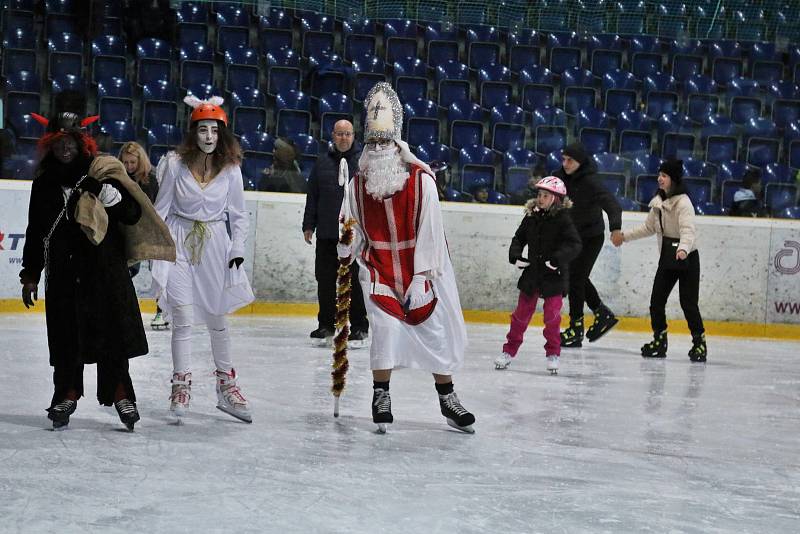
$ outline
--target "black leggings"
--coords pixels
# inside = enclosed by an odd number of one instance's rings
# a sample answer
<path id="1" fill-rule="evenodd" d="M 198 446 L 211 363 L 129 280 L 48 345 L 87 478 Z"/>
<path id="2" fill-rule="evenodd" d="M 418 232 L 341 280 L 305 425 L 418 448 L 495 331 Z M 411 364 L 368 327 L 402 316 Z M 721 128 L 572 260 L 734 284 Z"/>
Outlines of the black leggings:
<path id="1" fill-rule="evenodd" d="M 338 262 L 338 256 L 336 248 L 337 240 L 331 239 L 316 239 L 315 277 L 317 282 L 319 308 L 318 321 L 320 327 L 326 327 L 333 330 L 336 310 L 336 297 Z M 350 317 L 351 329 L 368 331 L 369 324 L 367 319 L 362 290 L 359 281 L 359 268 L 357 262 L 353 261 L 351 265 L 352 280 L 352 287 Z"/>
<path id="2" fill-rule="evenodd" d="M 582 248 L 580 254 L 569 264 L 569 313 L 571 321 L 582 317 L 585 303 L 594 311 L 603 305 L 596 289 L 589 278 L 592 269 L 602 248 L 604 240 L 604 235 L 600 235 L 582 238 Z"/>
<path id="3" fill-rule="evenodd" d="M 654 332 L 658 333 L 667 329 L 665 307 L 669 296 L 676 283 L 679 283 L 680 304 L 693 337 L 698 336 L 704 332 L 704 327 L 701 315 L 698 307 L 700 270 L 699 253 L 694 251 L 687 256 L 688 267 L 684 270 L 667 270 L 659 267 L 654 278 L 650 302 L 651 325 Z"/>

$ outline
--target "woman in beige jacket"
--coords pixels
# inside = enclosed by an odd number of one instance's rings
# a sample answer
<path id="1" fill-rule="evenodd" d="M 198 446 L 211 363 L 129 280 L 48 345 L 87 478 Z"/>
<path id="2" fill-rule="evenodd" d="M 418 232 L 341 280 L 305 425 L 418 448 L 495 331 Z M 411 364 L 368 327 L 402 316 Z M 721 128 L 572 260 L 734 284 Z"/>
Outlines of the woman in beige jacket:
<path id="1" fill-rule="evenodd" d="M 665 358 L 667 351 L 667 326 L 665 308 L 667 300 L 675 284 L 679 283 L 680 304 L 692 334 L 692 347 L 688 354 L 692 362 L 706 362 L 707 351 L 702 318 L 698 306 L 700 270 L 699 256 L 695 243 L 694 209 L 682 183 L 683 165 L 682 160 L 666 160 L 659 169 L 658 181 L 659 189 L 649 204 L 650 210 L 645 223 L 623 233 L 623 241 L 627 242 L 656 234 L 661 255 L 653 284 L 650 303 L 651 324 L 655 339 L 641 347 L 642 356 L 646 358 Z"/>

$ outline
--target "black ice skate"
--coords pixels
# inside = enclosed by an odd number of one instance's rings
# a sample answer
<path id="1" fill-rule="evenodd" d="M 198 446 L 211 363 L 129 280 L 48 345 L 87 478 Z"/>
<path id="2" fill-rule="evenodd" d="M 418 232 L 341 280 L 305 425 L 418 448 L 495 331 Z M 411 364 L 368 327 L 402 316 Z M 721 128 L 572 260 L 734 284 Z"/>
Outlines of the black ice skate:
<path id="1" fill-rule="evenodd" d="M 335 334 L 334 330 L 331 328 L 323 327 L 321 326 L 315 330 L 310 333 L 310 337 L 313 345 L 318 346 L 326 346 L 330 345 Z"/>
<path id="2" fill-rule="evenodd" d="M 693 335 L 692 346 L 688 353 L 689 358 L 692 362 L 703 363 L 707 361 L 707 348 L 704 334 L 702 333 L 696 336 Z"/>
<path id="3" fill-rule="evenodd" d="M 461 431 L 468 433 L 475 433 L 471 425 L 475 423 L 475 417 L 462 406 L 455 392 L 444 395 L 439 395 L 440 406 L 442 415 L 447 419 L 448 425 Z"/>
<path id="4" fill-rule="evenodd" d="M 393 416 L 391 412 L 391 400 L 389 391 L 381 388 L 375 388 L 374 391 L 372 405 L 372 412 L 373 422 L 377 424 L 378 428 L 378 433 L 382 434 L 386 432 L 387 424 L 393 423 Z"/>
<path id="5" fill-rule="evenodd" d="M 642 346 L 641 351 L 642 357 L 647 358 L 666 358 L 668 345 L 667 332 L 665 329 L 664 331 L 654 334 L 654 340 Z"/>
<path id="6" fill-rule="evenodd" d="M 582 342 L 584 335 L 583 317 L 574 320 L 570 319 L 570 326 L 565 331 L 561 332 L 561 347 L 568 348 L 578 348 L 582 347 Z"/>
<path id="7" fill-rule="evenodd" d="M 355 329 L 350 332 L 348 339 L 348 347 L 354 349 L 358 349 L 366 347 L 368 339 L 368 332 L 364 330 L 360 329 Z"/>
<path id="8" fill-rule="evenodd" d="M 611 311 L 603 304 L 595 313 L 593 324 L 588 329 L 586 332 L 586 337 L 589 342 L 594 342 L 605 334 L 615 326 L 619 321 Z"/>
<path id="9" fill-rule="evenodd" d="M 47 409 L 48 417 L 53 423 L 53 430 L 65 430 L 69 423 L 70 416 L 75 412 L 77 405 L 77 401 L 67 399 Z"/>
<path id="10" fill-rule="evenodd" d="M 161 311 L 157 311 L 155 315 L 152 319 L 150 324 L 152 329 L 157 331 L 160 330 L 164 330 L 169 329 L 169 323 L 164 317 Z"/>
<path id="11" fill-rule="evenodd" d="M 129 431 L 133 431 L 135 423 L 140 420 L 140 416 L 136 407 L 136 404 L 128 399 L 123 399 L 113 403 L 122 423 L 124 424 Z"/>

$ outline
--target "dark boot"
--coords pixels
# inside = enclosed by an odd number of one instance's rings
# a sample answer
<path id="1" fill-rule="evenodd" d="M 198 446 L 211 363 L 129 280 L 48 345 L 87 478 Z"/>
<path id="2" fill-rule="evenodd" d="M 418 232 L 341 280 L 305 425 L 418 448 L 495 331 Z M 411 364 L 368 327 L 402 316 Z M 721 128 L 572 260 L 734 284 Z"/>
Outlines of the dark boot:
<path id="1" fill-rule="evenodd" d="M 692 362 L 699 362 L 703 363 L 707 361 L 707 348 L 704 333 L 700 333 L 700 334 L 692 336 L 692 346 L 688 354 L 689 357 Z"/>
<path id="2" fill-rule="evenodd" d="M 386 425 L 393 423 L 393 416 L 391 412 L 391 398 L 388 390 L 380 388 L 374 388 L 374 391 L 372 405 L 372 412 L 373 422 L 377 424 L 379 433 L 386 433 Z"/>
<path id="3" fill-rule="evenodd" d="M 582 342 L 584 335 L 583 317 L 575 319 L 570 319 L 570 326 L 561 333 L 561 346 L 567 348 L 577 348 L 582 347 Z"/>
<path id="4" fill-rule="evenodd" d="M 475 421 L 475 417 L 462 406 L 455 392 L 454 391 L 445 395 L 439 394 L 439 398 L 441 413 L 446 419 L 448 424 L 452 427 L 467 433 L 475 433 L 471 426 Z"/>
<path id="5" fill-rule="evenodd" d="M 53 428 L 57 430 L 66 428 L 69 423 L 70 416 L 75 412 L 77 405 L 77 401 L 66 399 L 61 402 L 47 409 L 49 419 L 53 422 Z"/>
<path id="6" fill-rule="evenodd" d="M 666 330 L 654 334 L 654 340 L 642 346 L 641 351 L 642 357 L 647 358 L 666 358 L 668 345 L 667 335 L 667 331 Z"/>
<path id="7" fill-rule="evenodd" d="M 605 305 L 601 305 L 599 309 L 594 311 L 594 322 L 588 329 L 586 333 L 586 337 L 589 342 L 593 342 L 600 338 L 617 324 L 619 320 L 615 316 Z"/>

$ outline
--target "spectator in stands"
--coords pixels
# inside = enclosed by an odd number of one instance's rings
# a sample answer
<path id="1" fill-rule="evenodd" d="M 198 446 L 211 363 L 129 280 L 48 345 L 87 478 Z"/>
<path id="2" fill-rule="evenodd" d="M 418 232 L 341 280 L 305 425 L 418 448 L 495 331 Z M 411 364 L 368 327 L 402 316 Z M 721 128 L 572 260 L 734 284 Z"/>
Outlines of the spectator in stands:
<path id="1" fill-rule="evenodd" d="M 585 302 L 593 312 L 595 317 L 594 322 L 585 335 L 590 342 L 596 340 L 616 325 L 618 319 L 603 303 L 596 289 L 589 278 L 593 267 L 603 245 L 605 226 L 602 212 L 607 213 L 613 243 L 621 242 L 621 208 L 614 195 L 610 193 L 596 177 L 596 165 L 582 143 L 575 143 L 566 147 L 562 156 L 562 167 L 553 174 L 563 180 L 567 188 L 567 194 L 573 203 L 570 214 L 582 240 L 582 250 L 569 266 L 570 281 L 569 292 L 570 326 L 561 335 L 562 347 L 581 347 L 584 334 L 583 311 Z"/>
<path id="2" fill-rule="evenodd" d="M 488 203 L 489 197 L 489 189 L 487 185 L 483 183 L 479 183 L 474 186 L 471 191 L 473 198 L 473 202 L 478 203 Z"/>
<path id="3" fill-rule="evenodd" d="M 761 175 L 760 170 L 750 167 L 743 177 L 741 188 L 735 192 L 730 212 L 730 216 L 755 217 L 763 217 L 765 213 L 761 197 L 762 190 Z"/>
<path id="4" fill-rule="evenodd" d="M 642 346 L 641 353 L 644 358 L 665 358 L 668 345 L 665 306 L 676 281 L 679 285 L 680 304 L 692 334 L 692 346 L 688 354 L 692 362 L 706 362 L 707 351 L 702 318 L 698 307 L 700 272 L 699 254 L 696 247 L 695 214 L 693 206 L 682 181 L 683 161 L 671 159 L 661 164 L 658 177 L 659 190 L 649 204 L 650 210 L 643 224 L 622 234 L 623 241 L 626 242 L 656 234 L 659 242 L 660 256 L 650 300 L 651 325 L 654 333 L 654 340 Z"/>
<path id="5" fill-rule="evenodd" d="M 322 344 L 330 341 L 334 334 L 334 319 L 336 308 L 336 286 L 338 265 L 337 246 L 339 235 L 339 215 L 345 190 L 338 183 L 339 166 L 342 159 L 346 159 L 351 179 L 358 168 L 361 147 L 354 139 L 353 125 L 347 119 L 334 123 L 333 134 L 334 147 L 325 154 L 320 155 L 311 172 L 302 227 L 305 241 L 310 245 L 315 231 L 317 235 L 316 243 L 315 276 L 317 283 L 319 309 L 318 326 L 309 336 L 316 342 Z M 352 288 L 350 319 L 351 323 L 350 341 L 363 343 L 368 334 L 369 327 L 360 283 L 353 283 Z M 358 265 L 355 261 L 351 266 L 353 280 L 358 281 Z"/>
<path id="6" fill-rule="evenodd" d="M 170 6 L 170 0 L 125 0 L 123 11 L 124 17 L 125 31 L 130 52 L 136 54 L 136 45 L 142 38 L 156 38 L 164 40 L 174 47 L 175 41 L 176 13 Z"/>
<path id="7" fill-rule="evenodd" d="M 262 171 L 263 176 L 259 183 L 258 190 L 265 191 L 291 193 L 305 193 L 307 189 L 306 181 L 301 172 L 298 161 L 299 152 L 294 142 L 280 137 L 275 143 L 273 151 L 273 165 Z"/>
<path id="8" fill-rule="evenodd" d="M 538 194 L 536 184 L 545 176 L 546 170 L 543 164 L 537 164 L 534 168 L 531 176 L 527 183 L 527 187 L 523 190 L 517 193 L 510 195 L 511 204 L 525 205 L 527 201 L 533 198 L 536 198 Z"/>
<path id="9" fill-rule="evenodd" d="M 431 169 L 435 174 L 438 196 L 440 201 L 446 200 L 446 190 L 449 183 L 449 165 L 443 161 L 436 160 L 429 163 Z"/>

